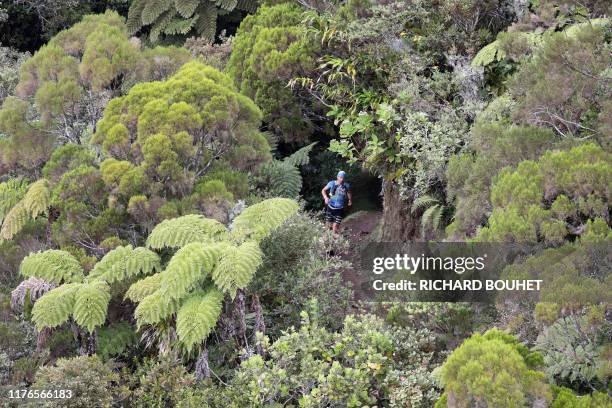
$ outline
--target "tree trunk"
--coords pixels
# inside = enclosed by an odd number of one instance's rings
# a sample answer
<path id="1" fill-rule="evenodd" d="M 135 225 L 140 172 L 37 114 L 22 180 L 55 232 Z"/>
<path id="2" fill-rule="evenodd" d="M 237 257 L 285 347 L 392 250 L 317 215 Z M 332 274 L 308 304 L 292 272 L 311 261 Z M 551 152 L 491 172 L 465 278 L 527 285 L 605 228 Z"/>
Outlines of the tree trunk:
<path id="1" fill-rule="evenodd" d="M 95 354 L 96 350 L 97 336 L 97 330 L 92 331 L 94 332 L 89 333 L 82 329 L 78 328 L 78 333 L 80 345 L 79 351 L 80 355 L 84 356 L 87 355 L 87 356 Z"/>
<path id="2" fill-rule="evenodd" d="M 252 308 L 255 314 L 255 333 L 261 333 L 263 336 L 265 333 L 265 324 L 263 316 L 263 310 L 261 305 L 260 300 L 258 295 L 253 295 L 252 300 Z M 262 344 L 255 339 L 256 349 L 257 353 L 263 357 L 264 355 L 264 350 Z"/>
<path id="3" fill-rule="evenodd" d="M 399 188 L 397 184 L 391 181 L 386 180 L 383 184 L 383 210 L 382 241 L 393 242 L 406 242 L 418 239 L 419 233 L 419 219 L 411 214 L 412 200 L 400 196 Z"/>
<path id="4" fill-rule="evenodd" d="M 36 351 L 39 352 L 43 350 L 46 346 L 48 341 L 51 336 L 52 332 L 52 328 L 45 327 L 40 330 L 37 334 L 37 338 Z"/>
<path id="5" fill-rule="evenodd" d="M 206 341 L 205 341 L 197 361 L 196 364 L 195 371 L 196 379 L 199 380 L 210 378 L 211 371 L 210 370 L 208 358 L 208 351 Z"/>

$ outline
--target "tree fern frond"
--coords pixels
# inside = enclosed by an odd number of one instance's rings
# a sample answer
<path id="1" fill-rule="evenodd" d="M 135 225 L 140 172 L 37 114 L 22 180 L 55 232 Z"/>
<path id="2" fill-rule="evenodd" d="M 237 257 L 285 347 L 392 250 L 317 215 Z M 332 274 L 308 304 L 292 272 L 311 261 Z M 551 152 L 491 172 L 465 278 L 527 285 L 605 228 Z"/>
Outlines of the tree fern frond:
<path id="1" fill-rule="evenodd" d="M 83 270 L 77 259 L 68 252 L 60 250 L 49 250 L 42 252 L 32 253 L 24 258 L 20 266 L 20 272 L 25 277 L 36 277 L 57 284 L 64 282 L 69 283 L 82 282 L 83 278 Z"/>
<path id="2" fill-rule="evenodd" d="M 271 198 L 263 201 L 247 208 L 233 220 L 231 228 L 231 235 L 233 239 L 239 242 L 247 240 L 253 240 L 259 242 L 270 234 L 292 216 L 298 212 L 299 208 L 298 203 L 294 200 L 286 198 Z"/>
<path id="3" fill-rule="evenodd" d="M 179 14 L 183 17 L 188 18 L 192 17 L 196 9 L 200 2 L 200 0 L 174 0 L 174 6 Z"/>
<path id="4" fill-rule="evenodd" d="M 185 301 L 177 313 L 176 326 L 178 338 L 189 352 L 194 345 L 203 341 L 210 333 L 216 324 L 221 312 L 223 297 L 223 293 L 215 288 L 209 288 L 208 290 L 196 292 Z"/>
<path id="5" fill-rule="evenodd" d="M 147 0 L 133 0 L 129 8 L 126 23 L 129 34 L 133 34 L 137 32 L 142 26 L 142 13 L 144 8 L 147 3 Z"/>
<path id="6" fill-rule="evenodd" d="M 234 9 L 236 7 L 238 0 L 215 0 L 215 5 L 223 10 L 230 11 Z"/>
<path id="7" fill-rule="evenodd" d="M 152 42 L 157 42 L 160 36 L 168 25 L 176 17 L 176 12 L 173 8 L 162 13 L 160 17 L 156 21 L 152 23 L 150 32 L 149 37 Z"/>
<path id="8" fill-rule="evenodd" d="M 23 227 L 30 219 L 33 219 L 47 211 L 50 201 L 50 192 L 48 187 L 48 183 L 44 178 L 31 184 L 24 196 L 6 215 L 0 233 L 0 239 L 12 239 Z"/>
<path id="9" fill-rule="evenodd" d="M 62 285 L 49 291 L 35 302 L 32 311 L 32 320 L 35 324 L 38 330 L 40 330 L 46 327 L 53 328 L 67 321 L 70 317 L 74 309 L 76 294 L 82 284 L 78 283 L 71 283 Z"/>
<path id="10" fill-rule="evenodd" d="M 289 156 L 284 159 L 285 162 L 292 165 L 297 167 L 303 165 L 308 164 L 310 160 L 310 154 L 314 146 L 319 142 L 314 142 L 310 144 L 301 148 Z"/>
<path id="11" fill-rule="evenodd" d="M 159 290 L 158 290 L 143 298 L 135 310 L 135 317 L 137 321 L 138 327 L 147 324 L 154 324 L 158 323 L 172 315 L 177 310 L 177 302 L 163 296 Z"/>
<path id="12" fill-rule="evenodd" d="M 471 63 L 472 66 L 486 66 L 492 63 L 492 62 L 501 60 L 505 58 L 505 52 L 501 49 L 499 40 L 495 40 L 481 49 L 476 55 L 473 59 Z"/>
<path id="13" fill-rule="evenodd" d="M 11 293 L 11 309 L 15 312 L 20 313 L 22 312 L 27 298 L 33 304 L 38 299 L 55 287 L 55 285 L 44 280 L 34 277 L 30 277 L 19 284 Z"/>
<path id="14" fill-rule="evenodd" d="M 29 188 L 23 199 L 25 207 L 31 218 L 34 218 L 41 214 L 46 213 L 50 203 L 51 195 L 47 180 L 42 179 L 33 183 Z"/>
<path id="15" fill-rule="evenodd" d="M 110 288 L 106 282 L 102 281 L 95 281 L 83 284 L 80 288 L 76 291 L 73 316 L 77 324 L 85 328 L 92 333 L 95 327 L 104 324 L 106 318 L 108 306 L 111 298 L 110 292 Z"/>
<path id="16" fill-rule="evenodd" d="M 440 228 L 443 214 L 444 210 L 444 206 L 438 205 L 431 217 L 432 227 L 433 230 L 437 230 Z"/>
<path id="17" fill-rule="evenodd" d="M 150 250 L 142 247 L 133 249 L 131 245 L 126 246 L 120 246 L 110 251 L 96 264 L 87 277 L 87 281 L 102 280 L 110 284 L 115 282 L 124 280 L 140 274 L 148 275 L 161 269 L 159 256 Z"/>
<path id="18" fill-rule="evenodd" d="M 172 7 L 172 3 L 167 0 L 147 0 L 142 10 L 141 16 L 141 20 L 142 24 L 147 25 L 151 24 L 157 20 L 162 14 L 167 11 Z"/>
<path id="19" fill-rule="evenodd" d="M 412 206 L 411 211 L 413 213 L 417 212 L 419 210 L 439 203 L 439 200 L 432 196 L 428 195 L 422 195 L 415 199 Z"/>
<path id="20" fill-rule="evenodd" d="M 238 0 L 236 5 L 236 9 L 245 11 L 249 13 L 255 13 L 259 4 L 257 0 Z"/>
<path id="21" fill-rule="evenodd" d="M 179 18 L 175 18 L 171 21 L 167 23 L 163 29 L 163 33 L 167 35 L 184 35 L 188 33 L 192 28 L 197 20 L 197 16 L 187 19 Z"/>
<path id="22" fill-rule="evenodd" d="M 161 272 L 153 275 L 145 277 L 145 278 L 133 283 L 127 291 L 124 297 L 125 299 L 129 299 L 134 302 L 140 302 L 146 297 L 152 294 L 160 288 L 161 284 Z"/>
<path id="23" fill-rule="evenodd" d="M 230 245 L 223 243 L 219 243 L 210 245 L 199 243 L 191 243 L 179 249 L 169 262 L 166 268 L 161 274 L 161 283 L 159 291 L 161 295 L 170 299 L 178 300 L 184 297 L 200 282 L 210 274 L 223 252 Z"/>
<path id="24" fill-rule="evenodd" d="M 179 248 L 189 243 L 196 242 L 200 242 L 205 243 L 219 241 L 225 238 L 227 234 L 226 227 L 222 224 L 215 220 L 202 217 L 201 215 L 193 214 L 163 221 L 154 228 L 147 240 L 147 246 L 152 249 L 175 248 Z"/>
<path id="25" fill-rule="evenodd" d="M 11 209 L 13 207 L 22 199 L 27 189 L 28 185 L 26 181 L 22 179 L 11 179 L 0 184 L 0 226 L 4 218 Z"/>
<path id="26" fill-rule="evenodd" d="M 214 42 L 216 31 L 217 9 L 214 3 L 207 1 L 201 3 L 196 10 L 196 14 L 198 15 L 198 19 L 196 21 L 195 28 L 200 36 Z"/>
<path id="27" fill-rule="evenodd" d="M 435 205 L 430 207 L 423 213 L 423 215 L 421 221 L 422 227 L 425 229 L 433 225 L 433 221 L 435 218 L 437 212 L 441 211 L 441 206 L 439 205 Z"/>
<path id="28" fill-rule="evenodd" d="M 217 265 L 212 272 L 212 277 L 214 282 L 217 287 L 225 292 L 229 293 L 232 298 L 235 296 L 237 290 L 244 288 L 248 285 L 258 268 L 261 264 L 263 255 L 259 246 L 255 241 L 248 241 L 239 246 L 230 246 L 226 247 Z"/>
<path id="29" fill-rule="evenodd" d="M 273 160 L 261 167 L 261 173 L 265 178 L 268 191 L 272 196 L 280 197 L 293 198 L 298 197 L 302 187 L 302 179 L 300 171 L 296 166 L 284 161 Z"/>

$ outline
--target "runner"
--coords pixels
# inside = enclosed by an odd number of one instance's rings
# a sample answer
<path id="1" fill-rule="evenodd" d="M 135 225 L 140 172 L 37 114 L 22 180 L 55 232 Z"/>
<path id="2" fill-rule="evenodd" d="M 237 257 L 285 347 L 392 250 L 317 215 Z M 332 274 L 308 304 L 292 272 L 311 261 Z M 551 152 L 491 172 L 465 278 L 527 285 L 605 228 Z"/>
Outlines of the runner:
<path id="1" fill-rule="evenodd" d="M 329 182 L 321 191 L 323 197 L 326 205 L 325 210 L 325 219 L 328 227 L 332 229 L 334 233 L 338 233 L 340 225 L 345 214 L 345 206 L 352 207 L 352 192 L 349 183 L 345 182 L 346 173 L 343 171 L 339 171 L 336 179 Z"/>

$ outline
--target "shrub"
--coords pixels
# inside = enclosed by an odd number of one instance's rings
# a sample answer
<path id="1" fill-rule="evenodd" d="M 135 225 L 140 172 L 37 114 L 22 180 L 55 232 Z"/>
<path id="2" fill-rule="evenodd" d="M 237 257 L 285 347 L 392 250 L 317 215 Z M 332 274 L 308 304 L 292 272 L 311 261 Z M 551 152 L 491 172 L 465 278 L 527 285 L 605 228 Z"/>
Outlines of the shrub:
<path id="1" fill-rule="evenodd" d="M 94 356 L 82 356 L 69 359 L 60 359 L 56 361 L 55 365 L 42 367 L 36 374 L 35 381 L 31 388 L 35 390 L 45 390 L 52 389 L 72 391 L 72 398 L 67 399 L 49 400 L 50 406 L 74 407 L 93 406 L 110 406 L 119 396 L 119 389 L 116 384 L 119 380 L 119 376 L 110 365 L 102 363 L 98 357 Z"/>
<path id="2" fill-rule="evenodd" d="M 547 386 L 543 381 L 544 374 L 531 369 L 539 359 L 536 355 L 531 354 L 526 347 L 519 343 L 515 337 L 496 329 L 488 330 L 484 335 L 476 334 L 469 338 L 451 354 L 440 370 L 441 380 L 445 390 L 445 401 L 458 407 L 466 407 L 477 406 L 496 408 L 525 406 L 538 400 L 550 400 L 550 394 Z M 435 407 L 443 407 L 443 402 L 439 401 Z"/>

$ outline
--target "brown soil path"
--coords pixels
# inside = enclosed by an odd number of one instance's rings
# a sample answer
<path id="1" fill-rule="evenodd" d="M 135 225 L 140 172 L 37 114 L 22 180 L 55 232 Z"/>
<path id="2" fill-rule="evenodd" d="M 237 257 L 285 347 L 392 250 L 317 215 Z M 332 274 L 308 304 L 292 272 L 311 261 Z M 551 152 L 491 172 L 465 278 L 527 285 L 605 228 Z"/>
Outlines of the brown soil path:
<path id="1" fill-rule="evenodd" d="M 378 211 L 359 211 L 348 216 L 342 224 L 341 234 L 350 241 L 351 244 L 348 252 L 341 257 L 345 260 L 351 262 L 354 268 L 347 268 L 342 270 L 343 279 L 347 282 L 351 282 L 354 292 L 354 301 L 363 300 L 364 296 L 360 290 L 361 279 L 355 268 L 360 268 L 360 254 L 363 247 L 371 238 L 382 218 L 382 212 Z"/>

